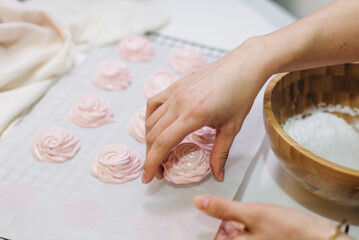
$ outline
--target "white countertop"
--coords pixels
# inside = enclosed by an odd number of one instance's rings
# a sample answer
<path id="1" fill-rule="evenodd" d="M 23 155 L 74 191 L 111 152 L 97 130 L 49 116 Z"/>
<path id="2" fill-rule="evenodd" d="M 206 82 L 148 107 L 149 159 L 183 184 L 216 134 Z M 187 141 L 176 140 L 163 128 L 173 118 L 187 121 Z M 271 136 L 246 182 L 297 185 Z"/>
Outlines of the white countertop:
<path id="1" fill-rule="evenodd" d="M 243 42 L 246 38 L 271 32 L 294 21 L 295 19 L 270 1 L 264 0 L 248 0 L 244 1 L 236 0 L 176 0 L 148 0 L 160 9 L 170 17 L 171 21 L 161 32 L 173 36 L 229 50 Z M 359 237 L 359 209 L 347 208 L 328 202 L 318 198 L 301 187 L 293 178 L 289 176 L 281 166 L 269 147 L 268 141 L 266 139 L 261 143 L 261 149 L 252 163 L 241 186 L 240 187 L 234 199 L 240 201 L 249 201 L 271 203 L 294 208 L 304 211 L 314 213 L 335 221 L 339 221 L 343 218 L 349 219 L 352 225 L 350 231 L 351 236 Z"/>
<path id="2" fill-rule="evenodd" d="M 234 0 L 174 0 L 147 0 L 170 17 L 170 23 L 160 31 L 165 34 L 205 44 L 210 45 L 229 50 L 237 46 L 249 37 L 268 33 L 273 31 L 292 22 L 294 18 L 266 0 L 250 0 L 246 1 Z M 258 6 L 259 11 L 254 10 Z"/>

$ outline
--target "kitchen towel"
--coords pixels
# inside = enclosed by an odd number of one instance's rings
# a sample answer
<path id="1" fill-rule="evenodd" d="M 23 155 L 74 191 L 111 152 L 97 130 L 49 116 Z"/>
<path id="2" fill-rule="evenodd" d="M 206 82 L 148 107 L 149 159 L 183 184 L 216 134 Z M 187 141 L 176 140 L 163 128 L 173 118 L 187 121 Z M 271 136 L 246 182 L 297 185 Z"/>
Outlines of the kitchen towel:
<path id="1" fill-rule="evenodd" d="M 68 27 L 72 35 L 73 40 L 76 46 L 81 50 L 88 51 L 105 44 L 113 43 L 126 36 L 134 34 L 141 34 L 147 31 L 154 31 L 165 25 L 167 21 L 167 17 L 156 9 L 144 1 L 132 0 L 43 0 L 30 0 L 25 2 L 26 5 L 40 7 L 50 13 Z"/>
<path id="2" fill-rule="evenodd" d="M 144 3 L 135 1 L 114 1 L 110 0 L 96 1 L 90 0 L 48 1 L 36 0 L 28 1 L 24 4 L 14 0 L 0 0 L 0 135 L 7 128 L 18 118 L 43 95 L 60 75 L 71 69 L 75 53 L 84 50 L 88 51 L 99 46 L 115 42 L 128 35 L 144 33 L 149 30 L 155 30 L 167 23 L 167 18 L 154 9 Z"/>
<path id="3" fill-rule="evenodd" d="M 12 121 L 42 96 L 51 85 L 55 77 L 71 68 L 72 64 L 72 43 L 70 34 L 68 30 L 60 25 L 44 11 L 27 7 L 16 1 L 10 0 L 0 0 L 0 133 L 8 126 L 8 124 Z"/>

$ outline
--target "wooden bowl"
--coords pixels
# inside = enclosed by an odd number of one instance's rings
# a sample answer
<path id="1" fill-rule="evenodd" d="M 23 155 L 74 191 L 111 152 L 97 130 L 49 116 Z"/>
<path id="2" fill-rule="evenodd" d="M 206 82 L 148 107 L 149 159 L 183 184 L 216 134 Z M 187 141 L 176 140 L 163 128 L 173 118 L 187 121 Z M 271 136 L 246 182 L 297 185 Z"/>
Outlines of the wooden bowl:
<path id="1" fill-rule="evenodd" d="M 303 187 L 319 197 L 332 201 L 339 204 L 354 207 L 359 207 L 359 171 L 336 164 L 318 156 L 307 150 L 295 141 L 282 129 L 281 124 L 284 124 L 287 119 L 295 115 L 303 113 L 306 108 L 316 106 L 320 103 L 348 106 L 355 108 L 359 108 L 359 64 L 353 63 L 319 68 L 288 73 L 280 74 L 274 77 L 266 88 L 264 99 L 264 121 L 268 138 L 273 151 L 284 167 Z M 342 117 L 351 117 L 343 115 Z"/>

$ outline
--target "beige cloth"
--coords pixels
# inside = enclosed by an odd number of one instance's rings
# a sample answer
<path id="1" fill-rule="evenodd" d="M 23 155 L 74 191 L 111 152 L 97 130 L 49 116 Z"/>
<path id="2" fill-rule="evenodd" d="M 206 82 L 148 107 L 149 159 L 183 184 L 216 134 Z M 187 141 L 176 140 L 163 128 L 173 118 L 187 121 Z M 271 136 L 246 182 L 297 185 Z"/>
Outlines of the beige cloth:
<path id="1" fill-rule="evenodd" d="M 2 132 L 8 124 L 43 95 L 52 83 L 54 78 L 58 75 L 70 69 L 72 62 L 71 40 L 70 33 L 64 28 L 54 21 L 48 14 L 43 11 L 29 8 L 15 1 L 5 0 L 0 0 L 0 132 Z"/>
<path id="2" fill-rule="evenodd" d="M 154 30 L 164 25 L 167 20 L 163 15 L 143 2 L 118 0 L 31 0 L 23 4 L 13 0 L 0 0 L 0 135 L 8 125 L 39 99 L 49 88 L 58 76 L 71 68 L 75 49 L 84 50 L 90 50 L 98 46 L 115 42 L 127 35 L 143 33 L 148 30 Z M 57 22 L 50 16 L 48 12 L 56 18 Z M 58 24 L 60 20 L 64 25 Z"/>
<path id="3" fill-rule="evenodd" d="M 49 12 L 67 26 L 70 30 L 73 39 L 78 49 L 87 51 L 99 46 L 115 42 L 124 37 L 133 34 L 141 34 L 149 30 L 155 30 L 165 25 L 167 21 L 167 17 L 156 9 L 152 7 L 144 1 L 132 0 L 29 0 L 24 3 L 27 5 L 39 7 Z"/>

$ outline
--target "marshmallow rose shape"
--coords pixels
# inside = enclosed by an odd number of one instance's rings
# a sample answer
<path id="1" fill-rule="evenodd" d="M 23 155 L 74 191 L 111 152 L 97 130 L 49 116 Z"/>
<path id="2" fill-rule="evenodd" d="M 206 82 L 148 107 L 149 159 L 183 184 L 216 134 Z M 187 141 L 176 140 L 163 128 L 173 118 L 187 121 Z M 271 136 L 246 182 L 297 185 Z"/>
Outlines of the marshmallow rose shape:
<path id="1" fill-rule="evenodd" d="M 113 111 L 111 107 L 100 97 L 93 95 L 89 94 L 85 94 L 77 99 L 70 111 L 70 120 L 76 124 L 82 127 L 97 127 L 109 123 L 114 122 L 113 115 Z"/>
<path id="2" fill-rule="evenodd" d="M 213 147 L 216 135 L 216 130 L 205 126 L 196 131 L 191 134 L 192 140 L 192 142 L 200 146 L 202 150 L 204 150 L 207 155 L 210 155 Z"/>
<path id="3" fill-rule="evenodd" d="M 185 76 L 197 71 L 203 67 L 207 64 L 207 61 L 204 55 L 199 51 L 195 48 L 186 45 L 187 46 L 177 49 L 171 54 L 170 59 L 170 63 L 174 71 L 180 74 Z"/>
<path id="4" fill-rule="evenodd" d="M 190 183 L 199 182 L 209 174 L 211 170 L 208 156 L 205 153 L 199 146 L 193 143 L 182 143 L 172 150 L 167 159 L 163 164 L 164 171 L 163 171 L 165 179 L 170 182 L 177 184 L 186 184 Z"/>
<path id="5" fill-rule="evenodd" d="M 133 150 L 122 144 L 117 144 L 115 145 L 110 145 L 103 147 L 95 158 L 91 168 L 91 174 L 96 177 L 103 182 L 112 183 L 124 183 L 132 180 L 140 176 L 142 169 L 144 163 L 140 156 Z"/>
<path id="6" fill-rule="evenodd" d="M 142 108 L 133 114 L 130 126 L 129 127 L 129 131 L 132 136 L 137 140 L 140 142 L 145 143 L 145 120 L 146 108 Z"/>
<path id="7" fill-rule="evenodd" d="M 145 98 L 148 99 L 156 95 L 160 92 L 164 90 L 174 83 L 177 79 L 174 75 L 168 72 L 160 70 L 161 71 L 154 72 L 146 82 L 145 84 L 144 91 Z"/>
<path id="8" fill-rule="evenodd" d="M 143 62 L 148 61 L 152 59 L 154 55 L 154 48 L 152 42 L 147 38 L 143 36 L 130 36 L 120 41 L 118 48 L 118 52 L 120 56 L 129 61 L 136 62 Z"/>
<path id="9" fill-rule="evenodd" d="M 97 87 L 101 89 L 113 91 L 118 91 L 126 88 L 130 85 L 131 81 L 131 77 L 129 73 L 128 69 L 126 65 L 120 61 L 102 61 L 97 67 L 94 74 L 93 79 L 93 84 Z"/>
<path id="10" fill-rule="evenodd" d="M 32 151 L 33 155 L 37 160 L 45 162 L 63 162 L 73 158 L 80 148 L 79 140 L 72 132 L 64 128 L 55 127 L 46 129 L 38 133 L 34 138 L 32 144 Z"/>

